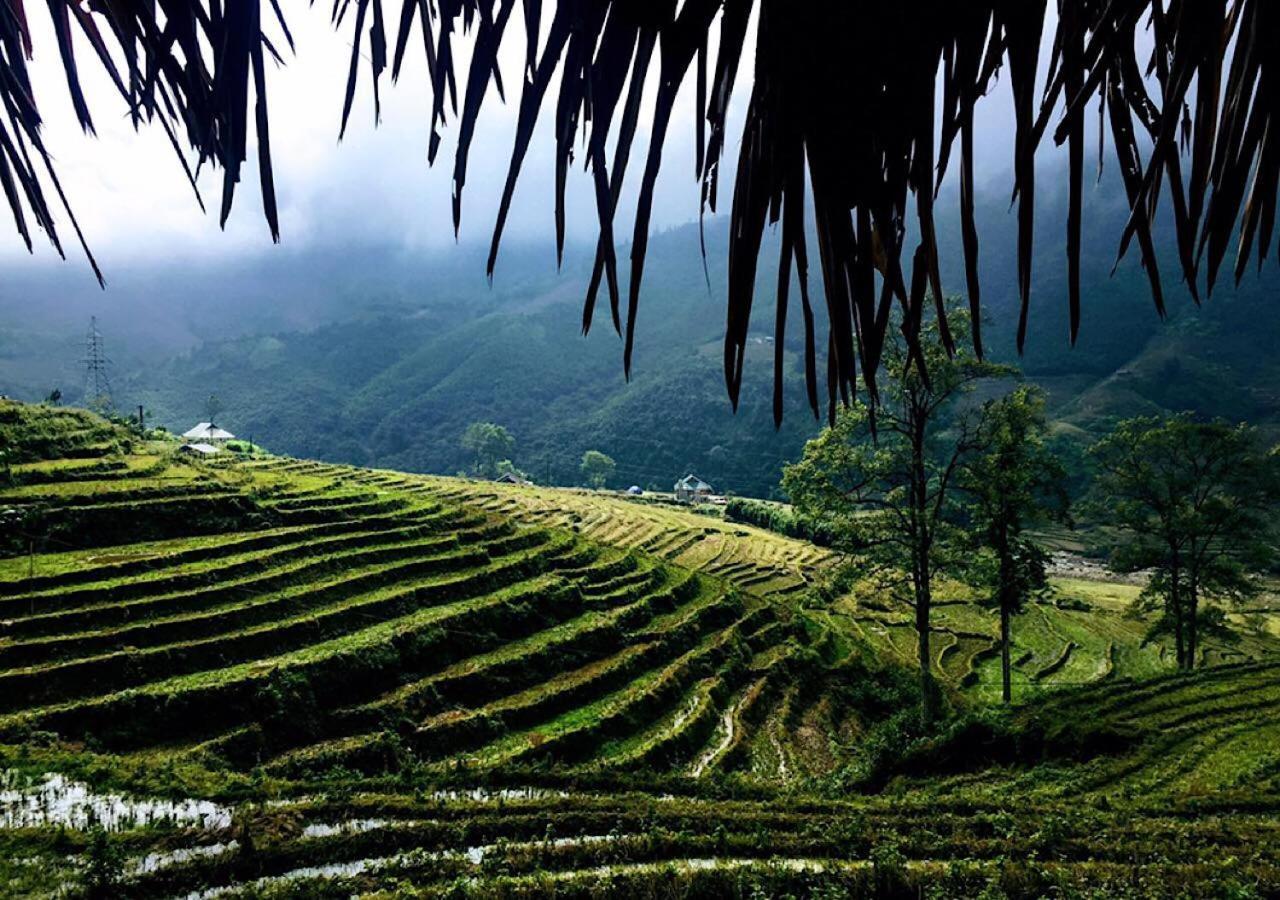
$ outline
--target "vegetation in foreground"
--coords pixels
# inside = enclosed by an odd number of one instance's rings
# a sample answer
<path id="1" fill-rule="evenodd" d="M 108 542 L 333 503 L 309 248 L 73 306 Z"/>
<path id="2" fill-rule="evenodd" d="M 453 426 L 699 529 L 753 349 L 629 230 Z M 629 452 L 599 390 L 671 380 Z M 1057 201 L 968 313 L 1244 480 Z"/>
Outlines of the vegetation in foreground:
<path id="1" fill-rule="evenodd" d="M 837 411 L 832 399 L 832 424 L 806 445 L 802 460 L 784 469 L 783 488 L 794 500 L 798 522 L 818 523 L 840 555 L 836 579 L 860 579 L 877 598 L 908 607 L 913 614 L 923 718 L 927 724 L 937 716 L 938 698 L 931 645 L 935 593 L 945 578 L 969 585 L 990 602 L 1000 617 L 1001 696 L 1007 704 L 1012 698 L 1012 616 L 1046 585 L 1046 554 L 1039 541 L 1025 534 L 1029 527 L 1052 522 L 1071 525 L 1067 470 L 1048 445 L 1043 392 L 1025 386 L 1000 395 L 999 379 L 1013 377 L 1017 370 L 981 362 L 969 347 L 948 347 L 939 317 L 921 325 L 917 344 L 901 336 L 885 345 L 879 406 L 874 409 L 858 402 Z M 1263 449 L 1253 428 L 1198 421 L 1186 414 L 1170 418 L 1144 417 L 1126 420 L 1088 450 L 1097 474 L 1087 481 L 1095 525 L 1121 535 L 1113 557 L 1125 571 L 1150 571 L 1140 600 L 1163 611 L 1147 637 L 1163 630 L 1173 633 L 1178 667 L 1191 670 L 1200 662 L 1199 633 L 1215 629 L 1225 636 L 1225 607 L 1241 605 L 1262 592 L 1262 575 L 1277 561 L 1280 455 Z M 982 385 L 998 395 L 982 404 L 972 399 Z M 1069 644 L 1046 673 L 1065 665 L 1073 646 Z"/>
<path id="2" fill-rule="evenodd" d="M 275 458 L 181 461 L 170 442 L 141 440 L 88 414 L 1 404 L 0 423 L 26 431 L 59 421 L 56 440 L 12 463 L 0 503 L 27 541 L 0 559 L 0 809 L 4 884 L 16 896 L 57 890 L 113 896 L 170 896 L 211 889 L 247 896 L 668 893 L 989 896 L 1264 896 L 1280 890 L 1276 639 L 1241 628 L 1235 644 L 1208 636 L 1203 671 L 1175 674 L 1170 640 L 1099 592 L 1087 608 L 1070 582 L 1017 617 L 1015 707 L 1005 713 L 984 708 L 1000 684 L 992 654 L 998 619 L 959 584 L 943 586 L 933 623 L 947 714 L 931 729 L 918 719 L 918 687 L 903 664 L 913 653 L 911 619 L 857 589 L 832 605 L 810 606 L 811 587 L 787 577 L 823 565 L 829 551 L 766 531 L 622 497 L 413 476 Z"/>

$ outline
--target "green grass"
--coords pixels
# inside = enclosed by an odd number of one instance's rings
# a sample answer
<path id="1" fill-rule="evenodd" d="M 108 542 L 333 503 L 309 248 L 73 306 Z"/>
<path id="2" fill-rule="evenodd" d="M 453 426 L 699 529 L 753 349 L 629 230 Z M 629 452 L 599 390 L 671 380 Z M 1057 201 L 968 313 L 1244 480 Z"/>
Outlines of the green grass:
<path id="1" fill-rule="evenodd" d="M 1065 600 L 1079 600 L 1094 606 L 1113 611 L 1127 611 L 1141 592 L 1141 586 L 1122 582 L 1089 580 L 1076 578 L 1059 577 L 1052 579 L 1054 595 Z"/>
<path id="2" fill-rule="evenodd" d="M 23 404 L 5 399 L 0 401 L 0 443 L 10 454 L 9 463 L 24 463 L 52 460 L 96 458 L 108 455 L 133 443 L 132 435 L 95 414 L 84 410 Z"/>

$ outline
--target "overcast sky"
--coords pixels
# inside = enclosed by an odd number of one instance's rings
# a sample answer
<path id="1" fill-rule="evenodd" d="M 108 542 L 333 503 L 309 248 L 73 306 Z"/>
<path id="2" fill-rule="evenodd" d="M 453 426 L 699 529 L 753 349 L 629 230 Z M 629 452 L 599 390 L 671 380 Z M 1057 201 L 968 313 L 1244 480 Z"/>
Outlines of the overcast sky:
<path id="1" fill-rule="evenodd" d="M 450 207 L 454 128 L 451 120 L 434 170 L 425 165 L 430 95 L 419 42 L 413 41 L 399 85 L 384 84 L 382 124 L 374 128 L 366 60 L 350 127 L 341 145 L 336 138 L 349 50 L 350 21 L 339 35 L 328 25 L 328 4 L 285 3 L 298 50 L 285 67 L 268 66 L 273 153 L 283 240 L 290 248 L 371 242 L 411 250 L 452 245 Z M 216 222 L 221 172 L 206 170 L 199 182 L 210 213 L 202 215 L 162 130 L 150 126 L 134 132 L 120 99 L 96 65 L 88 46 L 78 48 L 98 135 L 83 135 L 74 118 L 47 16 L 36 10 L 31 17 L 36 57 L 32 72 L 46 126 L 46 140 L 88 239 L 105 270 L 146 260 L 244 256 L 273 252 L 258 194 L 255 150 L 251 147 L 232 217 L 224 234 Z M 462 241 L 487 241 L 506 170 L 518 106 L 523 41 L 507 40 L 504 63 L 507 103 L 487 101 L 473 146 L 463 212 Z M 697 217 L 698 195 L 693 174 L 693 78 L 682 93 L 669 139 L 653 219 L 656 230 Z M 545 116 L 525 165 L 507 233 L 508 240 L 550 242 L 553 226 L 551 117 Z M 1007 89 L 1003 82 L 981 107 L 978 133 L 980 178 L 1008 170 L 1010 159 Z M 589 179 L 577 170 L 569 181 L 570 238 L 594 239 L 595 213 Z M 15 236 L 0 242 L 0 267 L 33 266 L 57 258 L 47 245 L 38 245 L 34 262 Z M 739 83 L 726 158 L 732 164 L 749 84 Z M 633 162 L 623 214 L 629 218 L 640 164 Z"/>

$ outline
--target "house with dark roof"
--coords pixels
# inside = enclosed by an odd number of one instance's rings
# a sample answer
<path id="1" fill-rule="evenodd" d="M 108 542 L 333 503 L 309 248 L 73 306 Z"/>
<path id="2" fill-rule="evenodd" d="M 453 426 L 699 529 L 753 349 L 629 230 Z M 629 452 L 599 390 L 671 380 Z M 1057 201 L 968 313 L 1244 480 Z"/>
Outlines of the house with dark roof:
<path id="1" fill-rule="evenodd" d="M 507 472 L 494 479 L 495 482 L 523 486 L 532 486 L 533 482 L 521 475 L 513 472 Z"/>

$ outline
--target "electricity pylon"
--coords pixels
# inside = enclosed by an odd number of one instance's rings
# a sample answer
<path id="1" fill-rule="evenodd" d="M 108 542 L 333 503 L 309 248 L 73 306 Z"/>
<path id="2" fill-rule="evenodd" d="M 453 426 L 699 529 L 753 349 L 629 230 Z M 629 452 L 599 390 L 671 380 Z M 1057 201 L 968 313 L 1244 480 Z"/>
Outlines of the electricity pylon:
<path id="1" fill-rule="evenodd" d="M 108 369 L 110 362 L 105 354 L 103 337 L 97 326 L 96 317 L 91 317 L 89 329 L 86 339 L 86 354 L 83 361 L 85 368 L 85 384 L 83 401 L 86 407 L 102 411 L 110 411 L 113 407 L 112 395 Z"/>

